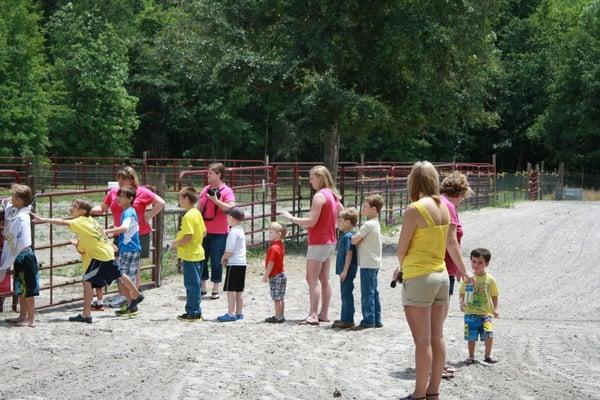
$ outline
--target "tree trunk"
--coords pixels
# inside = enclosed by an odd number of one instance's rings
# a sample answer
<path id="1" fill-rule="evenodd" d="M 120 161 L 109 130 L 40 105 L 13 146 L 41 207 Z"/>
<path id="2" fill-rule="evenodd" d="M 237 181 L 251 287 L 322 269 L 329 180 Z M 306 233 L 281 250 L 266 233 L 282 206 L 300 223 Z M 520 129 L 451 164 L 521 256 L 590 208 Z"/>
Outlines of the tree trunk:
<path id="1" fill-rule="evenodd" d="M 324 154 L 324 165 L 328 168 L 332 175 L 334 182 L 337 182 L 338 163 L 339 159 L 340 139 L 340 133 L 338 130 L 337 124 L 333 124 L 331 131 L 327 135 L 325 139 Z"/>

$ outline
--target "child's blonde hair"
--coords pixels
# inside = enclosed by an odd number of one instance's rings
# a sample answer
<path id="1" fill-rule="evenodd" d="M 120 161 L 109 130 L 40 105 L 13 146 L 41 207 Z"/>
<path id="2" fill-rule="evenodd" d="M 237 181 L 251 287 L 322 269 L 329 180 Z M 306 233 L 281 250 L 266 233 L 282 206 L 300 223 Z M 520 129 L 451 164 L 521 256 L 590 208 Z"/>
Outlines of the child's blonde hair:
<path id="1" fill-rule="evenodd" d="M 278 222 L 275 221 L 271 223 L 269 229 L 271 229 L 275 231 L 276 232 L 280 233 L 280 235 L 282 239 L 286 237 L 287 233 L 287 227 L 284 225 Z"/>
<path id="2" fill-rule="evenodd" d="M 439 175 L 435 167 L 429 161 L 419 161 L 414 164 L 408 177 L 408 192 L 411 201 L 417 201 L 423 196 L 429 196 L 433 198 L 438 205 L 440 204 Z"/>
<path id="3" fill-rule="evenodd" d="M 309 173 L 319 177 L 321 180 L 321 187 L 318 189 L 326 188 L 330 189 L 338 200 L 341 198 L 337 191 L 331 174 L 329 170 L 325 166 L 321 165 L 317 165 L 312 168 Z"/>
<path id="4" fill-rule="evenodd" d="M 358 212 L 353 208 L 346 208 L 339 212 L 338 217 L 341 219 L 349 221 L 352 225 L 352 226 L 356 226 L 358 222 Z"/>

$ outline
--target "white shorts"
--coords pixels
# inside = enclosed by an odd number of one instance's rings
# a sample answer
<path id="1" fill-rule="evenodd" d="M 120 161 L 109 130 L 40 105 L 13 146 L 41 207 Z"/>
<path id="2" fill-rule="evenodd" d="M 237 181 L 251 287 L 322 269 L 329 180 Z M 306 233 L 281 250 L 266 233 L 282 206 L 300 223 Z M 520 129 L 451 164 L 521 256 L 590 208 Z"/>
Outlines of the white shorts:
<path id="1" fill-rule="evenodd" d="M 306 259 L 319 262 L 324 262 L 330 259 L 333 254 L 335 250 L 336 244 L 329 244 L 309 245 L 308 247 Z"/>

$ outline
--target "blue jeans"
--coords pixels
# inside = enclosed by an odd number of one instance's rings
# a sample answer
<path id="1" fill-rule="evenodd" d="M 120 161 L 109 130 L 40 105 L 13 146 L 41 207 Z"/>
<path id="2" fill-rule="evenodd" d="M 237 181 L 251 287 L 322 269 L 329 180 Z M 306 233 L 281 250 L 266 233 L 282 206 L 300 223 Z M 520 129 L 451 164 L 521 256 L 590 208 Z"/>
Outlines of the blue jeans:
<path id="1" fill-rule="evenodd" d="M 363 319 L 360 323 L 362 325 L 373 326 L 377 324 L 381 324 L 381 307 L 378 289 L 378 280 L 377 280 L 379 269 L 373 268 L 360 268 L 361 286 L 361 304 Z"/>
<path id="2" fill-rule="evenodd" d="M 210 264 L 211 274 L 210 278 L 213 283 L 220 283 L 222 280 L 222 274 L 223 270 L 221 262 L 221 258 L 225 251 L 227 235 L 225 234 L 207 234 L 203 241 L 203 246 L 205 254 L 205 259 L 202 263 L 202 281 L 209 280 L 208 261 L 210 258 Z"/>
<path id="3" fill-rule="evenodd" d="M 182 261 L 184 284 L 186 291 L 186 300 L 185 311 L 187 315 L 194 316 L 201 315 L 201 309 L 200 304 L 201 300 L 200 285 L 201 281 L 202 265 L 200 261 L 195 262 L 189 261 Z"/>
<path id="4" fill-rule="evenodd" d="M 354 279 L 356 274 L 355 270 L 353 275 L 350 270 L 346 278 L 343 282 L 340 282 L 341 304 L 341 316 L 340 320 L 345 323 L 354 323 L 354 314 L 355 312 L 353 290 L 354 290 Z"/>

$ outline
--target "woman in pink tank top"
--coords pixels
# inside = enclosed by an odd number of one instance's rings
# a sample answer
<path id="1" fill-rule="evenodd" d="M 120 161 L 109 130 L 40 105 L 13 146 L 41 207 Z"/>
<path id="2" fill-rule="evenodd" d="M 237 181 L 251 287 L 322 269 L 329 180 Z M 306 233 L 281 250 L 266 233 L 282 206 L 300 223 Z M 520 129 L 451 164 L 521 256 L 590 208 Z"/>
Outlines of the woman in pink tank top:
<path id="1" fill-rule="evenodd" d="M 306 279 L 309 287 L 310 307 L 308 316 L 302 320 L 301 324 L 317 325 L 321 322 L 329 322 L 328 312 L 331 295 L 331 289 L 329 281 L 330 258 L 335 249 L 336 241 L 336 227 L 337 215 L 341 208 L 340 198 L 335 188 L 331 174 L 327 168 L 320 165 L 312 168 L 309 172 L 309 181 L 316 193 L 313 198 L 311 208 L 306 218 L 293 217 L 287 210 L 281 214 L 291 222 L 308 229 L 308 245 L 306 269 Z M 321 309 L 319 313 L 319 300 L 321 300 Z"/>

